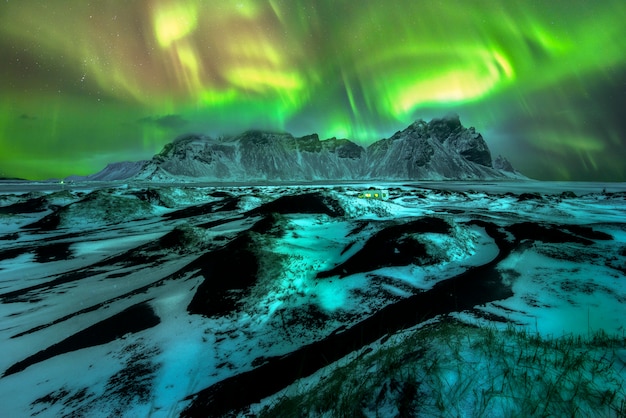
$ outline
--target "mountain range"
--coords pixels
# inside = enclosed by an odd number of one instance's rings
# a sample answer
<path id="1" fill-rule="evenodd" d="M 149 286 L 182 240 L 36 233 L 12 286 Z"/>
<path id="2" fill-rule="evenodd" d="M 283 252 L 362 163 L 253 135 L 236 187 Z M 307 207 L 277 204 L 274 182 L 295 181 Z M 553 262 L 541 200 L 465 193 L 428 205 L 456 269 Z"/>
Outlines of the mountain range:
<path id="1" fill-rule="evenodd" d="M 378 140 L 365 148 L 347 139 L 332 138 L 321 141 L 316 133 L 297 138 L 290 134 L 251 130 L 238 135 L 214 139 L 203 135 L 189 134 L 178 137 L 150 160 L 109 164 L 102 172 L 86 177 L 71 176 L 69 180 L 83 180 L 104 181 L 133 179 L 164 182 L 197 180 L 210 181 L 262 181 L 369 180 L 469 180 L 492 179 L 521 179 L 526 178 L 514 169 L 508 160 L 500 156 L 494 160 L 484 139 L 473 127 L 465 128 L 456 114 L 428 121 L 419 120 L 388 138 Z"/>

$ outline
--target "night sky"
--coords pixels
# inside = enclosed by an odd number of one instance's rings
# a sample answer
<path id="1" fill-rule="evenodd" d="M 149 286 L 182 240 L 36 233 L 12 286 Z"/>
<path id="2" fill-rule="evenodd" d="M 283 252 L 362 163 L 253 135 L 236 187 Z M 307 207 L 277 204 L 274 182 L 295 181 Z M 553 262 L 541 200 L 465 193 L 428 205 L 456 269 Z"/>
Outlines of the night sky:
<path id="1" fill-rule="evenodd" d="M 522 172 L 536 179 L 626 181 L 626 0 L 443 0 L 439 1 L 321 0 L 98 0 L 3 0 L 0 9 L 0 176 L 39 179 L 97 172 L 109 162 L 148 159 L 178 135 L 191 132 L 215 136 L 238 133 L 254 128 L 351 139 L 363 145 L 392 134 L 419 118 L 428 119 L 458 112 L 463 124 L 481 131 L 494 155 L 503 154 Z"/>

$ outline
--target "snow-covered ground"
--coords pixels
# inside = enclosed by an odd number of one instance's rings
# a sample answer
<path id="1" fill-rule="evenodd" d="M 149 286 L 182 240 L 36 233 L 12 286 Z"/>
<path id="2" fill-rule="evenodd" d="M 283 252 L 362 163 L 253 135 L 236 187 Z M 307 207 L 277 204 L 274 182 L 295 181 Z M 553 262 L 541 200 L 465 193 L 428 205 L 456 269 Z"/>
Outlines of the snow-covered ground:
<path id="1" fill-rule="evenodd" d="M 421 415 L 496 415 L 515 409 L 501 399 L 472 406 L 487 396 L 464 397 L 461 410 L 441 409 L 463 385 L 463 393 L 485 394 L 487 381 L 469 376 L 469 370 L 505 370 L 505 358 L 530 350 L 529 335 L 550 341 L 608 335 L 610 349 L 573 347 L 610 364 L 596 385 L 599 391 L 615 391 L 603 416 L 625 412 L 626 350 L 624 344 L 626 316 L 626 184 L 528 182 L 446 182 L 319 185 L 136 185 L 123 183 L 58 185 L 13 183 L 0 189 L 0 341 L 4 354 L 0 359 L 0 416 L 137 416 L 220 415 L 232 410 L 256 413 L 286 394 L 299 395 L 356 358 L 400 352 L 404 341 L 423 343 L 420 356 L 438 355 L 444 367 L 419 393 L 430 396 L 447 384 L 449 398 L 435 400 Z M 393 372 L 372 382 L 382 399 L 362 406 L 363 413 L 371 416 L 392 414 Z M 492 333 L 505 340 L 499 360 L 474 348 Z M 368 186 L 389 190 L 389 200 L 370 200 L 357 197 Z M 341 370 L 367 375 L 375 365 L 366 361 Z M 516 363 L 515 376 L 534 365 L 526 361 Z M 451 321 L 444 334 L 427 330 Z M 542 355 L 558 357 L 549 346 Z M 521 381 L 504 379 L 512 388 Z M 442 343 L 453 334 L 455 344 Z M 415 375 L 424 381 L 423 370 Z"/>

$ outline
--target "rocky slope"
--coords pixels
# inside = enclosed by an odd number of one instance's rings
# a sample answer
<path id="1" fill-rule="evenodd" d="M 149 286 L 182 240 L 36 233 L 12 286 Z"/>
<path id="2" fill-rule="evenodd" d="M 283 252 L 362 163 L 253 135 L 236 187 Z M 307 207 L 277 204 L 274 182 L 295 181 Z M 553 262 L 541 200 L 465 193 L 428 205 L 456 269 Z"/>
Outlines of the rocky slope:
<path id="1" fill-rule="evenodd" d="M 248 131 L 238 136 L 222 139 L 213 139 L 199 135 L 189 135 L 178 138 L 169 144 L 140 171 L 136 178 L 150 180 L 166 180 L 179 177 L 186 177 L 233 181 L 248 180 L 284 180 L 347 179 L 362 176 L 362 162 L 365 150 L 361 147 L 347 140 L 332 139 L 321 141 L 316 134 L 295 138 L 287 133 L 273 133 L 258 131 Z"/>
<path id="2" fill-rule="evenodd" d="M 132 177 L 138 174 L 149 161 L 126 161 L 124 162 L 117 162 L 108 164 L 104 169 L 97 173 L 87 176 L 70 176 L 65 179 L 67 181 L 109 181 L 124 180 Z"/>
<path id="3" fill-rule="evenodd" d="M 429 179 L 433 180 L 448 179 L 482 179 L 508 177 L 507 173 L 494 167 L 489 149 L 481 135 L 472 128 L 463 127 L 457 115 L 440 119 L 434 119 L 429 122 L 418 120 L 403 131 L 398 132 L 389 138 L 378 141 L 368 147 L 366 160 L 367 172 L 366 177 L 374 179 Z"/>

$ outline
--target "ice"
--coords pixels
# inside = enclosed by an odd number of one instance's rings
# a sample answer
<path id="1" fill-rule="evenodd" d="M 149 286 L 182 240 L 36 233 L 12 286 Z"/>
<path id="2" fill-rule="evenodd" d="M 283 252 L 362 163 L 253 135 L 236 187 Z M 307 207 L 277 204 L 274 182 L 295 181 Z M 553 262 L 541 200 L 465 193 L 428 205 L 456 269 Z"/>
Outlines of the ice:
<path id="1" fill-rule="evenodd" d="M 11 273 L 22 270 L 24 266 L 30 264 L 33 260 L 35 256 L 31 253 L 26 253 L 17 256 L 17 257 L 1 261 L 0 262 L 0 271 L 2 274 L 0 277 L 0 284 L 3 288 L 2 291 L 7 290 L 4 288 L 7 284 L 7 282 L 11 282 L 16 279 L 10 280 L 9 278 Z"/>

